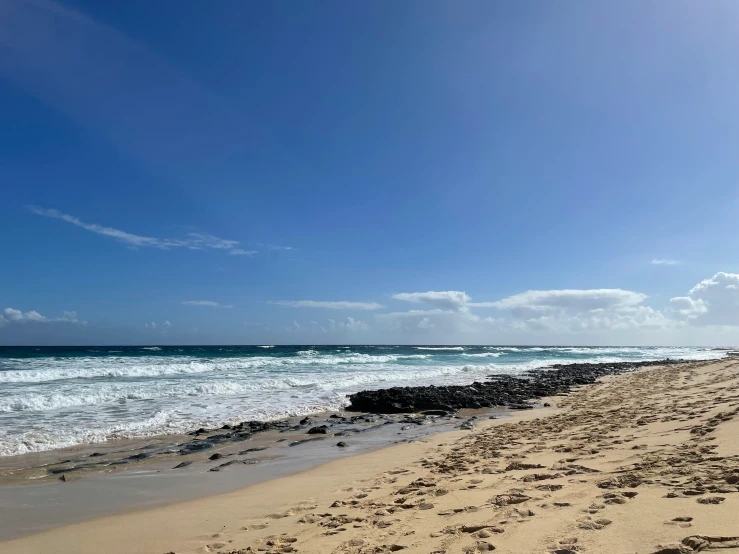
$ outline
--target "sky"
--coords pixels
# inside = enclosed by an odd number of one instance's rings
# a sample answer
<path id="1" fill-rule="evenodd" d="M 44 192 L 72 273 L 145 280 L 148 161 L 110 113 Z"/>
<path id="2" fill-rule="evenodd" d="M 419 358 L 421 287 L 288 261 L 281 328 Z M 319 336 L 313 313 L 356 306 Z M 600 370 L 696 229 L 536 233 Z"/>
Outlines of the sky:
<path id="1" fill-rule="evenodd" d="M 651 1 L 585 2 L 393 1 L 249 2 L 0 0 L 0 344 L 448 344 L 739 345 L 739 108 L 738 101 L 739 4 L 735 2 Z"/>

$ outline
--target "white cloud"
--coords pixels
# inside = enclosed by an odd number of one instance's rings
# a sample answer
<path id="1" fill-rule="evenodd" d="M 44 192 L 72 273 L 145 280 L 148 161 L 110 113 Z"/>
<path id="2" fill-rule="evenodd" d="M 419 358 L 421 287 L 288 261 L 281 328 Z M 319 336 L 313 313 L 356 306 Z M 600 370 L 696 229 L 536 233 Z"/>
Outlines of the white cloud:
<path id="1" fill-rule="evenodd" d="M 392 312 L 376 314 L 375 318 L 382 319 L 392 319 L 415 318 L 421 318 L 452 314 L 456 312 L 450 310 L 432 309 L 430 310 L 411 310 L 399 312 Z M 470 315 L 469 313 L 464 315 Z"/>
<path id="2" fill-rule="evenodd" d="M 420 329 L 431 329 L 435 327 L 435 326 L 431 321 L 429 317 L 424 317 L 418 322 L 417 327 Z"/>
<path id="3" fill-rule="evenodd" d="M 360 320 L 356 320 L 352 317 L 348 317 L 344 323 L 344 328 L 351 331 L 364 330 L 368 329 L 368 325 Z"/>
<path id="4" fill-rule="evenodd" d="M 426 303 L 439 308 L 457 311 L 465 309 L 465 305 L 469 302 L 470 298 L 465 292 L 457 291 L 428 291 L 426 292 L 402 293 L 393 294 L 392 298 L 403 301 L 415 303 Z"/>
<path id="5" fill-rule="evenodd" d="M 648 298 L 642 293 L 620 289 L 562 289 L 560 290 L 532 290 L 505 298 L 499 301 L 474 304 L 471 306 L 492 307 L 509 311 L 514 320 L 514 328 L 519 330 L 546 331 L 573 333 L 644 328 L 661 328 L 673 325 L 662 312 L 641 304 Z"/>
<path id="6" fill-rule="evenodd" d="M 672 326 L 673 322 L 667 319 L 662 312 L 647 306 L 630 306 L 611 309 L 598 309 L 572 313 L 560 312 L 524 321 L 531 329 L 574 332 L 583 332 L 640 329 L 647 328 L 658 329 Z"/>
<path id="7" fill-rule="evenodd" d="M 328 327 L 320 327 L 320 330 L 325 333 L 331 333 L 337 331 L 361 331 L 368 330 L 369 326 L 363 321 L 355 319 L 352 317 L 347 317 L 345 321 L 337 321 L 333 319 L 328 319 Z"/>
<path id="8" fill-rule="evenodd" d="M 19 310 L 11 308 L 6 308 L 3 312 L 3 317 L 8 321 L 45 321 L 48 319 L 35 311 L 29 311 L 24 313 Z"/>
<path id="9" fill-rule="evenodd" d="M 285 307 L 302 308 L 344 309 L 377 310 L 384 306 L 375 302 L 332 301 L 324 301 L 300 300 L 298 301 L 272 301 L 269 303 Z"/>
<path id="10" fill-rule="evenodd" d="M 697 325 L 739 325 L 739 274 L 719 272 L 711 278 L 703 280 L 692 288 L 687 296 L 675 297 L 670 300 L 670 311 L 677 317 L 681 317 Z"/>
<path id="11" fill-rule="evenodd" d="M 429 304 L 436 308 L 428 310 L 415 310 L 377 314 L 377 320 L 389 322 L 392 328 L 412 335 L 420 330 L 430 332 L 441 341 L 462 340 L 466 337 L 473 337 L 479 341 L 495 342 L 497 336 L 504 331 L 530 332 L 551 331 L 566 333 L 579 333 L 585 331 L 633 329 L 640 328 L 660 328 L 674 324 L 660 312 L 642 304 L 647 298 L 646 294 L 620 289 L 564 289 L 560 290 L 532 290 L 492 302 L 474 302 L 466 293 L 459 291 L 435 291 L 397 294 L 392 297 L 404 301 Z M 510 316 L 502 318 L 482 317 L 474 312 L 475 308 L 493 308 L 509 312 Z"/>
<path id="12" fill-rule="evenodd" d="M 651 262 L 652 265 L 676 265 L 681 263 L 680 261 L 672 259 L 652 259 Z"/>
<path id="13" fill-rule="evenodd" d="M 708 307 L 702 299 L 695 300 L 692 298 L 687 296 L 685 297 L 675 297 L 670 299 L 670 305 L 668 309 L 672 314 L 690 319 L 694 318 L 708 311 Z"/>
<path id="14" fill-rule="evenodd" d="M 40 323 L 59 322 L 76 323 L 84 326 L 88 323 L 77 318 L 77 312 L 73 311 L 64 311 L 62 317 L 56 318 L 49 318 L 33 310 L 25 312 L 12 308 L 5 308 L 0 314 L 0 325 L 15 323 L 33 322 Z"/>
<path id="15" fill-rule="evenodd" d="M 296 248 L 289 246 L 283 246 L 271 244 L 257 243 L 259 247 L 260 246 L 267 249 L 267 250 L 276 251 L 287 251 L 296 250 Z"/>
<path id="16" fill-rule="evenodd" d="M 387 326 L 389 331 L 398 332 L 407 337 L 405 340 L 413 341 L 415 337 L 428 337 L 428 333 L 433 332 L 433 336 L 444 342 L 465 341 L 464 337 L 478 336 L 482 337 L 487 336 L 499 321 L 489 317 L 484 318 L 471 312 L 466 306 L 462 309 L 445 309 L 435 308 L 428 310 L 414 310 L 376 314 L 376 319 L 381 323 Z M 480 337 L 474 340 L 485 340 Z M 493 339 L 487 339 L 490 343 Z"/>
<path id="17" fill-rule="evenodd" d="M 505 298 L 499 301 L 492 302 L 472 303 L 468 305 L 475 307 L 492 307 L 516 311 L 540 312 L 561 309 L 584 310 L 604 309 L 638 305 L 648 298 L 645 294 L 619 289 L 564 289 L 562 290 L 532 290 Z"/>
<path id="18" fill-rule="evenodd" d="M 145 323 L 144 326 L 145 328 L 154 330 L 159 328 L 160 329 L 164 330 L 168 329 L 172 327 L 172 323 L 170 321 L 166 320 L 160 323 L 153 322 Z"/>
<path id="19" fill-rule="evenodd" d="M 189 233 L 184 239 L 166 239 L 133 234 L 117 229 L 96 224 L 86 223 L 74 216 L 63 213 L 55 209 L 46 209 L 35 206 L 28 207 L 35 214 L 42 216 L 61 220 L 91 232 L 116 239 L 134 248 L 149 247 L 165 250 L 176 248 L 184 248 L 192 250 L 228 250 L 231 255 L 252 255 L 257 251 L 247 251 L 236 247 L 239 243 L 238 241 L 219 238 L 213 235 L 197 233 Z"/>
<path id="20" fill-rule="evenodd" d="M 187 301 L 181 301 L 181 304 L 185 305 L 196 306 L 210 307 L 219 308 L 233 308 L 233 305 L 227 305 L 221 304 L 215 301 L 203 300 L 189 300 Z"/>

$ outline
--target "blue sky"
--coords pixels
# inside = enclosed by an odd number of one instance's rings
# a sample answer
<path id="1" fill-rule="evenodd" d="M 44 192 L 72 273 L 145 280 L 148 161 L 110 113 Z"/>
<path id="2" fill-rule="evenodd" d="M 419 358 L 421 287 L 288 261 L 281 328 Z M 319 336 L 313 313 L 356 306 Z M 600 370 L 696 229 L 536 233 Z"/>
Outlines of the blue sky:
<path id="1" fill-rule="evenodd" d="M 0 343 L 342 343 L 735 344 L 739 342 L 738 73 L 739 7 L 735 2 L 623 2 L 302 2 L 298 3 L 192 2 L 67 2 L 2 0 L 0 8 Z"/>

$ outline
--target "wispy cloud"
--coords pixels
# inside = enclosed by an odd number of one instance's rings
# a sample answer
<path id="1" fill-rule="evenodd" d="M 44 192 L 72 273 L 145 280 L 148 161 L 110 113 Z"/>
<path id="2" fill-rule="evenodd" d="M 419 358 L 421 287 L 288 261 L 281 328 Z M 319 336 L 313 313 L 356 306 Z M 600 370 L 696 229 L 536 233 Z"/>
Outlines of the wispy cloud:
<path id="1" fill-rule="evenodd" d="M 197 306 L 220 308 L 233 308 L 233 305 L 227 305 L 218 303 L 218 302 L 206 300 L 189 300 L 180 302 L 184 305 Z"/>
<path id="2" fill-rule="evenodd" d="M 680 261 L 672 259 L 652 259 L 651 262 L 652 265 L 677 265 L 681 263 Z"/>
<path id="3" fill-rule="evenodd" d="M 165 330 L 171 327 L 172 327 L 172 323 L 168 320 L 166 320 L 161 323 L 157 324 L 156 322 L 144 323 L 144 327 L 148 329 L 155 329 L 159 328 L 160 329 Z"/>
<path id="4" fill-rule="evenodd" d="M 268 250 L 275 251 L 289 251 L 296 250 L 298 249 L 291 246 L 283 246 L 271 244 L 257 243 L 257 245 L 262 247 Z"/>
<path id="5" fill-rule="evenodd" d="M 91 232 L 116 239 L 133 247 L 150 247 L 164 250 L 176 248 L 184 248 L 192 250 L 225 250 L 232 255 L 254 255 L 257 251 L 248 251 L 238 248 L 239 242 L 234 240 L 224 239 L 210 234 L 190 233 L 184 239 L 170 239 L 144 236 L 97 224 L 87 223 L 78 218 L 55 209 L 47 209 L 36 206 L 28 207 L 34 214 L 64 221 Z"/>
<path id="6" fill-rule="evenodd" d="M 301 308 L 312 308 L 335 309 L 347 309 L 370 310 L 375 310 L 383 308 L 381 304 L 374 302 L 333 301 L 297 300 L 299 301 L 273 301 L 269 303 L 286 307 Z"/>

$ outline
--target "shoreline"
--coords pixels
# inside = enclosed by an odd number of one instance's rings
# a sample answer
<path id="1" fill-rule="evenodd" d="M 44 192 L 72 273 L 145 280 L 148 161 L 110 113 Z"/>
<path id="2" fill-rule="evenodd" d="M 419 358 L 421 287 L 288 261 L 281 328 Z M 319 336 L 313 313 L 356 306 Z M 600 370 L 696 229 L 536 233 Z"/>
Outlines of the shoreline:
<path id="1" fill-rule="evenodd" d="M 206 455 L 210 461 L 224 457 L 220 451 L 226 449 L 226 456 L 251 454 L 248 459 L 225 461 L 223 465 L 231 463 L 256 464 L 264 454 L 255 454 L 287 440 L 290 447 L 325 438 L 349 437 L 388 425 L 400 424 L 403 432 L 411 426 L 427 425 L 447 427 L 456 423 L 471 428 L 478 417 L 504 416 L 509 410 L 522 410 L 540 407 L 542 397 L 567 395 L 578 386 L 593 383 L 599 378 L 657 365 L 689 363 L 689 360 L 659 360 L 554 364 L 513 376 L 499 373 L 488 374 L 485 381 L 475 381 L 467 385 L 427 385 L 364 390 L 348 396 L 349 405 L 339 412 L 323 412 L 268 421 L 244 421 L 215 428 L 201 428 L 185 434 L 166 434 L 147 437 L 114 440 L 4 457 L 0 458 L 0 486 L 31 481 L 38 483 L 58 479 L 67 481 L 98 472 L 143 471 L 153 463 L 160 471 L 169 460 L 176 465 L 172 469 L 180 469 L 202 460 Z M 429 433 L 411 434 L 409 441 Z M 258 442 L 257 447 L 242 449 Z M 220 470 L 217 466 L 209 471 Z"/>
<path id="2" fill-rule="evenodd" d="M 310 489 L 306 498 L 322 498 L 322 493 L 311 488 L 314 478 L 334 480 L 334 488 L 328 491 L 337 494 L 336 486 L 344 481 L 354 482 L 359 475 L 363 475 L 365 471 L 378 470 L 388 465 L 397 465 L 396 459 L 411 459 L 415 456 L 423 456 L 439 448 L 448 441 L 455 441 L 484 434 L 488 429 L 502 425 L 515 428 L 511 423 L 526 422 L 536 420 L 545 420 L 556 414 L 562 414 L 563 409 L 548 408 L 540 410 L 530 410 L 513 412 L 511 419 L 502 420 L 480 421 L 473 431 L 457 430 L 440 433 L 425 437 L 408 444 L 386 447 L 369 453 L 343 457 L 339 460 L 329 462 L 309 470 L 223 494 L 175 504 L 142 512 L 134 512 L 104 517 L 100 519 L 65 527 L 60 527 L 34 535 L 28 536 L 9 543 L 0 543 L 0 547 L 6 544 L 21 548 L 25 545 L 36 544 L 50 536 L 65 536 L 72 529 L 80 530 L 80 526 L 84 527 L 85 533 L 92 532 L 91 539 L 94 543 L 96 534 L 95 527 L 100 523 L 106 521 L 122 521 L 115 518 L 133 518 L 135 526 L 142 525 L 144 521 L 136 520 L 137 514 L 169 514 L 167 518 L 197 505 L 199 510 L 206 505 L 214 507 L 220 514 L 227 510 L 225 506 L 215 507 L 224 501 L 229 505 L 243 503 L 245 494 L 249 499 L 249 513 L 254 513 L 256 518 L 260 507 L 266 509 L 278 500 L 285 501 L 290 500 L 294 503 L 295 489 Z M 691 368 L 707 368 L 735 363 L 729 359 L 707 362 L 688 362 L 683 364 L 667 366 L 653 366 L 648 369 L 643 369 L 613 377 L 607 376 L 599 380 L 597 385 L 577 389 L 571 396 L 548 399 L 553 404 L 571 408 L 572 404 L 577 402 L 577 398 L 587 394 L 588 390 L 644 373 L 667 371 L 679 372 L 684 371 L 695 371 Z M 226 543 L 215 549 L 206 546 L 209 550 L 197 549 L 182 550 L 178 548 L 160 551 L 192 552 L 229 552 L 230 543 Z M 290 495 L 285 488 L 284 498 L 263 492 L 275 487 L 281 490 L 283 486 L 294 489 Z M 139 552 L 158 552 L 148 548 L 160 540 L 153 537 L 147 537 L 155 543 L 145 543 L 140 550 L 127 550 Z M 364 501 L 353 501 L 346 506 L 353 506 Z M 15 552 L 32 552 L 35 550 L 8 550 Z M 170 539 L 173 548 L 179 539 Z M 245 507 L 241 506 L 238 513 L 243 513 Z M 266 498 L 259 500 L 262 494 L 267 494 Z M 106 547 L 105 551 L 117 552 Z M 74 487 L 80 483 L 68 483 Z M 227 529 L 231 523 L 225 522 Z M 329 506 L 320 506 L 323 510 Z M 249 532 L 242 532 L 246 537 Z M 265 521 L 272 522 L 268 517 Z M 131 510 L 137 509 L 132 506 Z"/>
<path id="3" fill-rule="evenodd" d="M 276 432 L 313 433 L 317 435 L 347 436 L 367 429 L 333 431 L 334 424 L 376 423 L 378 417 L 383 420 L 380 424 L 396 421 L 413 424 L 423 424 L 456 418 L 461 410 L 507 409 L 512 410 L 531 409 L 541 397 L 568 394 L 574 387 L 595 382 L 598 378 L 654 365 L 687 363 L 691 360 L 667 359 L 662 360 L 556 363 L 516 375 L 497 373 L 488 374 L 485 381 L 477 381 L 464 385 L 427 385 L 384 388 L 364 390 L 348 395 L 349 405 L 340 411 L 323 412 L 272 420 L 249 420 L 216 428 L 202 428 L 183 434 L 179 433 L 117 439 L 0 457 L 0 487 L 4 482 L 3 478 L 25 469 L 48 469 L 53 477 L 85 469 L 104 469 L 113 465 L 120 469 L 124 466 L 139 467 L 140 462 L 150 461 L 153 456 L 172 454 L 187 455 L 220 447 L 232 443 L 242 443 L 265 433 Z M 108 459 L 104 456 L 111 452 L 125 455 Z M 311 429 L 314 425 L 328 429 Z M 76 462 L 66 466 L 62 462 Z M 319 419 L 325 420 L 321 426 Z"/>
<path id="4" fill-rule="evenodd" d="M 365 389 L 412 385 L 468 385 L 483 380 L 491 373 L 512 374 L 557 363 L 617 362 L 621 360 L 699 359 L 720 357 L 725 352 L 689 347 L 600 348 L 580 347 L 436 347 L 410 346 L 315 347 L 290 346 L 271 349 L 267 355 L 261 348 L 161 347 L 156 351 L 140 347 L 97 348 L 67 351 L 56 347 L 9 352 L 0 357 L 0 383 L 9 385 L 0 402 L 0 418 L 5 432 L 0 433 L 0 458 L 110 441 L 147 439 L 172 434 L 186 434 L 200 427 L 218 427 L 250 420 L 273 421 L 294 415 L 311 415 L 321 411 L 343 410 L 349 395 Z"/>

